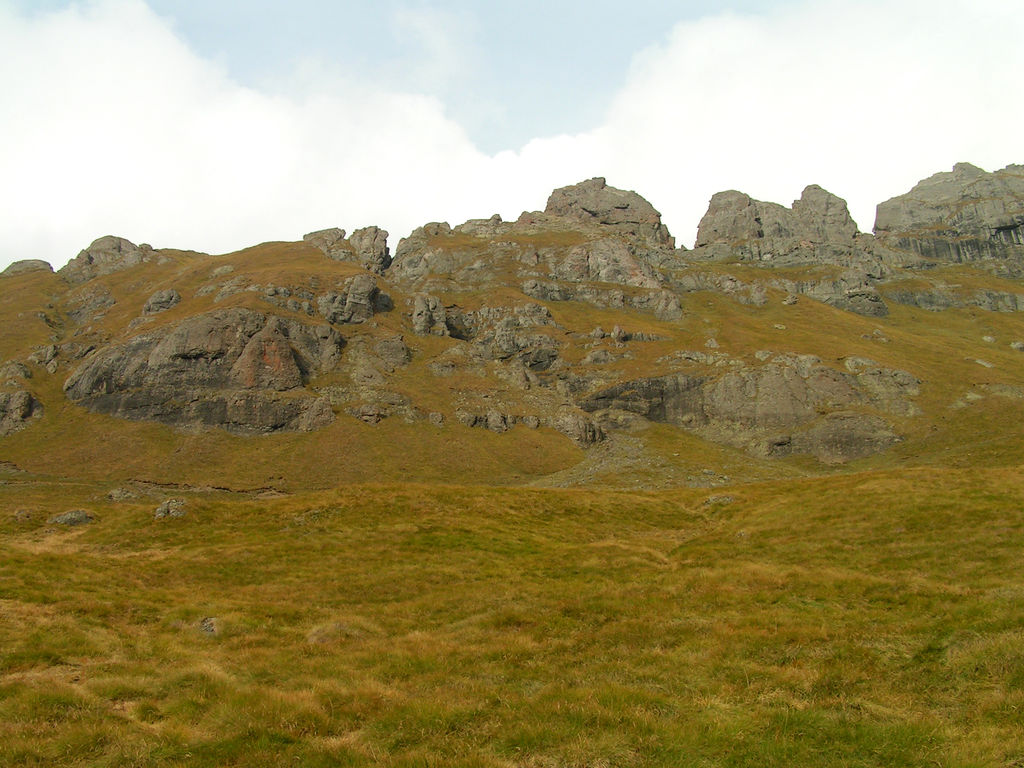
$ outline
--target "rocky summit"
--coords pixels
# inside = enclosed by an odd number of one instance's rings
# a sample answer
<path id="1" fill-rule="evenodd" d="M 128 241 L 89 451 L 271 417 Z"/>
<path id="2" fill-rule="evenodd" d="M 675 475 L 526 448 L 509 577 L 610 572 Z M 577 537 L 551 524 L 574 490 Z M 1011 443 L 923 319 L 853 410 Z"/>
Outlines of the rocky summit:
<path id="1" fill-rule="evenodd" d="M 291 243 L 269 243 L 224 256 L 155 248 L 112 236 L 100 237 L 59 270 L 29 257 L 0 274 L 0 458 L 29 471 L 161 479 L 181 474 L 206 483 L 242 476 L 252 483 L 319 486 L 377 477 L 502 483 L 704 485 L 869 463 L 946 461 L 984 433 L 988 441 L 1006 440 L 1024 399 L 1024 165 L 990 173 L 962 163 L 879 205 L 873 233 L 860 232 L 841 197 L 812 184 L 788 207 L 730 190 L 713 195 L 692 249 L 678 247 L 656 208 L 641 196 L 596 178 L 554 190 L 543 208 L 506 222 L 496 215 L 459 224 L 428 222 L 399 240 L 393 254 L 384 229 L 327 227 Z"/>

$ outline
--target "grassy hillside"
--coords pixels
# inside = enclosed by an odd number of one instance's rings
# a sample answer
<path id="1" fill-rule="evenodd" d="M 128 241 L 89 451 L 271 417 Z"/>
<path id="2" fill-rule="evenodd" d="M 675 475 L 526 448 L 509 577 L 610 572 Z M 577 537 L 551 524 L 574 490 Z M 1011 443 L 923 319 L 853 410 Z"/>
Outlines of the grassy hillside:
<path id="1" fill-rule="evenodd" d="M 0 280 L 0 392 L 30 391 L 46 412 L 0 440 L 0 766 L 459 766 L 537 768 L 620 766 L 941 766 L 945 768 L 1024 768 L 1024 474 L 1024 314 L 965 307 L 936 312 L 892 302 L 886 318 L 857 315 L 765 283 L 763 304 L 723 290 L 686 290 L 678 295 L 682 314 L 656 313 L 639 288 L 589 281 L 590 299 L 541 302 L 524 294 L 522 263 L 506 256 L 489 271 L 474 264 L 490 253 L 477 237 L 457 232 L 428 244 L 460 251 L 462 269 L 418 283 L 378 277 L 387 301 L 363 323 L 335 323 L 345 343 L 340 366 L 309 377 L 302 389 L 329 401 L 336 420 L 322 429 L 244 437 L 216 429 L 129 421 L 95 413 L 66 399 L 62 385 L 94 349 L 172 327 L 200 313 L 237 306 L 313 325 L 326 322 L 323 311 L 280 299 L 341 292 L 360 266 L 331 260 L 306 243 L 269 243 L 220 257 L 162 250 L 149 262 L 75 285 L 42 271 Z M 614 384 L 678 374 L 712 379 L 802 355 L 814 356 L 835 373 L 875 367 L 911 373 L 907 402 L 885 414 L 900 440 L 886 452 L 836 466 L 805 455 L 774 459 L 673 425 L 623 418 L 605 441 L 583 449 L 560 431 L 553 415 Z M 963 265 L 909 275 L 897 286 L 1015 294 L 1019 284 Z M 430 293 L 454 316 L 478 314 L 478 334 L 471 341 L 413 331 L 414 298 Z M 504 359 L 493 352 L 498 328 L 525 304 L 540 304 L 514 332 L 534 336 Z M 741 264 L 695 264 L 675 269 L 761 282 L 769 271 Z M 581 232 L 514 235 L 508 243 L 551 249 L 579 244 Z M 501 434 L 459 420 L 492 411 L 519 421 Z M 153 292 L 174 288 L 182 302 L 157 315 L 142 311 Z M 376 423 L 364 423 L 357 407 L 377 399 L 397 406 Z M 527 374 L 521 352 L 554 349 L 558 360 Z M 171 497 L 185 500 L 185 517 L 154 519 L 156 505 Z M 409 354 L 393 365 L 373 350 L 400 337 Z M 94 521 L 74 528 L 50 519 L 80 508 Z M 785 279 L 804 280 L 834 269 L 779 269 Z M 632 340 L 594 334 L 619 325 Z"/>
<path id="2" fill-rule="evenodd" d="M 154 520 L 153 509 L 169 491 L 136 485 L 137 498 L 115 503 L 105 498 L 110 485 L 8 472 L 0 492 L 0 765 L 126 766 L 336 765 L 437 766 L 1017 766 L 1024 754 L 1024 575 L 1019 567 L 1024 538 L 1024 481 L 1019 466 L 990 469 L 862 471 L 831 478 L 798 478 L 719 489 L 642 492 L 368 484 L 290 495 L 191 491 L 185 518 Z M 47 523 L 48 516 L 72 508 L 88 509 L 96 521 L 74 529 Z"/>
<path id="3" fill-rule="evenodd" d="M 420 421 L 392 418 L 370 427 L 345 412 L 345 402 L 335 403 L 336 423 L 307 435 L 279 434 L 246 439 L 216 430 L 189 431 L 95 415 L 67 401 L 61 387 L 80 363 L 63 354 L 54 373 L 34 364 L 28 387 L 45 406 L 46 414 L 29 428 L 1 439 L 0 457 L 34 473 L 109 482 L 133 479 L 187 485 L 298 490 L 377 480 L 515 485 L 578 476 L 613 486 L 673 487 L 686 484 L 704 468 L 739 481 L 837 471 L 804 456 L 765 463 L 681 431 L 657 426 L 619 441 L 618 455 L 637 455 L 632 439 L 642 441 L 632 474 L 607 466 L 600 452 L 584 453 L 555 430 L 518 427 L 500 435 L 459 425 L 455 411 L 463 405 L 482 412 L 495 405 L 517 414 L 543 414 L 561 401 L 553 386 L 524 391 L 502 380 L 498 363 L 466 365 L 467 341 L 412 334 L 409 319 L 412 299 L 382 278 L 395 309 L 375 315 L 369 324 L 342 326 L 348 350 L 340 370 L 309 383 L 316 392 L 348 387 L 354 350 L 400 334 L 411 349 L 411 363 L 388 374 L 386 387 L 420 412 Z M 698 291 L 682 295 L 683 317 L 675 321 L 657 320 L 650 312 L 597 306 L 581 301 L 546 302 L 554 325 L 538 329 L 552 338 L 562 360 L 580 372 L 612 382 L 685 370 L 696 375 L 721 376 L 724 368 L 678 362 L 678 351 L 709 349 L 747 366 L 760 366 L 758 353 L 814 355 L 839 370 L 849 357 L 865 357 L 885 367 L 908 371 L 922 381 L 916 415 L 891 419 L 904 440 L 887 453 L 849 465 L 854 470 L 930 465 L 986 466 L 1015 464 L 1024 453 L 1024 434 L 1017 427 L 1024 414 L 1024 354 L 1009 346 L 1024 339 L 1022 315 L 968 308 L 934 312 L 893 304 L 888 318 L 863 317 L 805 298 L 790 307 L 773 288 L 764 306 L 745 305 L 722 293 Z M 219 299 L 221 287 L 233 281 L 248 288 L 281 285 L 319 290 L 338 287 L 361 270 L 356 264 L 331 261 L 306 243 L 268 243 L 221 257 L 162 250 L 158 260 L 70 288 L 59 276 L 40 272 L 4 278 L 0 287 L 0 360 L 26 360 L 33 350 L 49 344 L 112 344 L 215 308 L 246 307 L 314 323 L 322 321 L 266 302 L 261 290 L 238 290 Z M 440 294 L 442 301 L 465 310 L 536 302 L 511 285 Z M 965 268 L 949 267 L 941 274 L 968 287 L 1015 292 L 1017 284 Z M 622 349 L 589 341 L 592 329 L 618 326 L 655 340 L 631 343 Z M 140 316 L 146 299 L 156 291 L 174 286 L 184 298 L 176 307 L 155 316 Z M 72 320 L 77 307 L 102 290 L 115 301 L 81 326 Z M 600 366 L 580 363 L 587 351 L 602 346 L 611 349 L 613 360 Z M 694 268 L 727 271 L 747 280 L 760 271 L 737 264 Z M 454 375 L 438 376 L 430 365 L 445 358 L 461 363 Z M 428 412 L 442 413 L 447 423 L 441 429 L 424 419 Z"/>

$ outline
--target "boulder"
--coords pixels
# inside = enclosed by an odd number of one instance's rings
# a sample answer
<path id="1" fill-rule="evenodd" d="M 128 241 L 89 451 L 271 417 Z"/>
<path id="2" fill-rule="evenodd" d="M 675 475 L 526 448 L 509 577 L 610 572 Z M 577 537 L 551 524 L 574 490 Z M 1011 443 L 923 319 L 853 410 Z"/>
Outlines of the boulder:
<path id="1" fill-rule="evenodd" d="M 216 426 L 243 433 L 312 429 L 322 425 L 329 417 L 322 402 L 305 391 L 304 382 L 312 375 L 333 370 L 340 359 L 343 340 L 330 326 L 309 327 L 293 320 L 268 316 L 246 309 L 234 308 L 191 317 L 174 326 L 102 348 L 78 368 L 63 385 L 68 398 L 94 411 L 134 420 L 153 420 L 177 426 Z"/>
<path id="2" fill-rule="evenodd" d="M 608 186 L 605 179 L 599 177 L 554 190 L 549 197 L 544 213 L 581 222 L 587 225 L 600 225 L 637 240 L 649 246 L 663 248 L 674 248 L 674 241 L 667 228 L 661 222 L 661 215 L 649 202 L 635 192 L 622 190 Z"/>
<path id="3" fill-rule="evenodd" d="M 605 436 L 603 431 L 589 416 L 577 410 L 563 409 L 553 419 L 552 426 L 557 430 L 568 437 L 575 443 L 581 447 L 588 447 L 604 440 Z"/>
<path id="4" fill-rule="evenodd" d="M 507 432 L 510 427 L 510 422 L 513 424 L 515 420 L 495 409 L 491 409 L 486 412 L 482 418 L 483 423 L 487 430 L 497 433 Z"/>
<path id="5" fill-rule="evenodd" d="M 13 392 L 0 392 L 0 436 L 5 436 L 25 428 L 33 418 L 40 417 L 43 413 L 43 405 L 26 390 L 17 390 Z"/>
<path id="6" fill-rule="evenodd" d="M 19 380 L 27 380 L 32 378 L 32 374 L 28 366 L 21 362 L 11 360 L 0 365 L 0 384 L 12 385 L 17 386 Z"/>
<path id="7" fill-rule="evenodd" d="M 154 519 L 175 518 L 183 518 L 186 514 L 186 503 L 183 499 L 177 498 L 165 499 L 154 511 Z"/>
<path id="8" fill-rule="evenodd" d="M 106 495 L 107 499 L 111 501 L 118 502 L 129 501 L 138 498 L 138 493 L 130 487 L 120 486 L 109 491 Z"/>
<path id="9" fill-rule="evenodd" d="M 1012 259 L 1019 262 L 1024 258 L 1024 166 L 1012 165 L 991 174 L 968 163 L 958 163 L 950 172 L 938 173 L 918 183 L 907 193 L 877 205 L 874 230 L 876 237 L 887 247 L 910 252 L 930 260 L 949 262 L 966 262 L 987 259 Z"/>
<path id="10" fill-rule="evenodd" d="M 172 308 L 182 301 L 180 294 L 175 289 L 164 289 L 156 292 L 149 297 L 143 308 L 143 314 L 148 315 L 157 314 Z"/>
<path id="11" fill-rule="evenodd" d="M 83 283 L 98 276 L 109 274 L 133 267 L 150 260 L 153 250 L 143 246 L 137 246 L 125 238 L 113 236 L 105 236 L 96 240 L 57 272 L 70 283 L 75 284 Z"/>
<path id="12" fill-rule="evenodd" d="M 85 510 L 79 509 L 74 509 L 50 517 L 47 522 L 51 524 L 65 525 L 71 527 L 85 525 L 94 522 L 95 518 L 92 514 Z"/>

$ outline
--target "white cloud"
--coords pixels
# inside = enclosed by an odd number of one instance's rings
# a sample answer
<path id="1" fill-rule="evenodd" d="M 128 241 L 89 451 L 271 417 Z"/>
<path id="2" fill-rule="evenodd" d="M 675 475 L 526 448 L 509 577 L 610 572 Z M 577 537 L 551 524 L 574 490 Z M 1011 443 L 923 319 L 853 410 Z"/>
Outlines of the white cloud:
<path id="1" fill-rule="evenodd" d="M 434 94 L 445 93 L 452 84 L 464 79 L 473 63 L 471 35 L 468 22 L 456 14 L 435 8 L 403 6 L 395 9 L 391 14 L 393 36 L 397 45 L 404 53 L 399 59 L 403 66 L 403 81 L 412 84 L 418 90 Z"/>
<path id="2" fill-rule="evenodd" d="M 335 225 L 350 229 L 376 222 L 392 231 L 392 243 L 426 220 L 461 220 L 542 208 L 550 189 L 599 174 L 650 199 L 682 242 L 690 243 L 712 193 L 731 187 L 786 204 L 815 182 L 848 199 L 862 229 L 870 230 L 875 203 L 906 190 L 919 179 L 964 159 L 990 169 L 1024 160 L 1019 134 L 1024 103 L 1016 96 L 1024 54 L 1013 38 L 1014 5 L 992 0 L 810 2 L 754 17 L 724 15 L 676 26 L 663 44 L 641 53 L 601 125 L 582 135 L 535 139 L 517 152 L 482 154 L 434 97 L 372 90 L 309 66 L 300 74 L 305 85 L 282 97 L 240 87 L 214 63 L 199 58 L 140 0 L 105 0 L 55 14 L 24 18 L 0 0 L 0 207 L 0 264 L 20 258 L 44 258 L 59 266 L 96 236 L 111 233 L 154 244 L 219 252 L 270 239 L 296 239 L 310 229 Z M 418 16 L 408 21 L 442 69 L 460 61 L 458 44 Z"/>
<path id="3" fill-rule="evenodd" d="M 639 57 L 630 78 L 598 134 L 606 145 L 608 175 L 642 187 L 676 229 L 690 239 L 712 193 L 734 187 L 760 198 L 789 204 L 808 183 L 817 183 L 846 198 L 862 229 L 871 231 L 876 203 L 903 192 L 920 179 L 963 159 L 992 169 L 1023 160 L 1019 129 L 1024 103 L 1013 97 L 1019 72 L 1024 71 L 1024 51 L 1009 32 L 1016 22 L 1014 4 L 957 0 L 930 2 L 875 0 L 866 3 L 810 2 L 761 17 L 742 18 L 725 16 L 677 26 L 666 44 Z"/>
<path id="4" fill-rule="evenodd" d="M 309 229 L 337 224 L 351 228 L 377 222 L 403 236 L 426 215 L 464 210 L 479 194 L 465 189 L 459 181 L 487 162 L 456 124 L 447 119 L 439 102 L 424 96 L 368 91 L 350 83 L 332 82 L 332 91 L 317 96 L 309 89 L 294 99 L 263 94 L 234 84 L 214 65 L 198 58 L 172 34 L 167 24 L 137 0 L 110 0 L 29 20 L 0 5 L 0 125 L 5 126 L 0 162 L 4 216 L 0 220 L 0 263 L 22 258 L 46 258 L 58 266 L 99 235 L 113 233 L 156 245 L 222 251 L 269 239 L 296 239 Z"/>

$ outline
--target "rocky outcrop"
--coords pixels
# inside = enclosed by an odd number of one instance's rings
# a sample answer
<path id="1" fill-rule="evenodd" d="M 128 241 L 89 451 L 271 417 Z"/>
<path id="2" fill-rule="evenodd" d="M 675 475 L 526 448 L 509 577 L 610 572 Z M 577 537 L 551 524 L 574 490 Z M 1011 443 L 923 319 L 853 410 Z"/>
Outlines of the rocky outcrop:
<path id="1" fill-rule="evenodd" d="M 816 185 L 805 187 L 801 197 L 788 209 L 779 204 L 755 200 L 746 194 L 734 190 L 716 193 L 711 199 L 708 210 L 699 223 L 695 256 L 717 260 L 732 259 L 771 262 L 778 264 L 821 263 L 849 260 L 858 230 L 850 215 L 845 201 Z"/>
<path id="2" fill-rule="evenodd" d="M 26 390 L 20 389 L 12 392 L 0 392 L 0 436 L 5 436 L 25 428 L 35 418 L 42 416 L 43 412 L 43 405 Z"/>
<path id="3" fill-rule="evenodd" d="M 340 359 L 343 340 L 330 326 L 309 327 L 289 319 L 270 317 L 247 309 L 229 309 L 192 317 L 171 328 L 137 336 L 123 344 L 112 345 L 98 351 L 71 375 L 63 386 L 68 398 L 94 411 L 136 420 L 152 420 L 178 426 L 216 426 L 238 432 L 309 431 L 334 420 L 329 405 L 303 388 L 310 377 L 334 369 Z"/>
<path id="4" fill-rule="evenodd" d="M 365 268 L 378 274 L 383 274 L 390 265 L 392 261 L 389 248 L 387 244 L 388 232 L 376 226 L 371 226 L 354 231 L 350 237 L 349 241 L 355 252 L 358 262 Z"/>
<path id="5" fill-rule="evenodd" d="M 898 283 L 885 290 L 885 298 L 896 303 L 913 306 L 930 311 L 941 311 L 954 308 L 973 307 L 996 312 L 1017 312 L 1024 311 L 1024 294 L 980 289 L 972 292 L 965 292 L 942 283 L 935 284 L 930 287 L 917 287 L 912 289 L 901 287 Z"/>
<path id="6" fill-rule="evenodd" d="M 73 509 L 50 517 L 47 521 L 48 524 L 62 525 L 72 527 L 89 524 L 95 521 L 94 515 L 86 510 L 78 509 Z"/>
<path id="7" fill-rule="evenodd" d="M 951 172 L 938 173 L 920 182 L 909 192 L 877 205 L 874 230 L 878 239 L 889 247 L 909 252 L 931 260 L 946 262 L 968 262 L 986 259 L 1024 259 L 1024 166 L 1012 165 L 991 174 L 967 163 L 958 163 Z"/>
<path id="8" fill-rule="evenodd" d="M 454 226 L 439 221 L 419 227 L 399 242 L 393 264 L 384 229 L 322 230 L 305 235 L 310 247 L 264 248 L 205 260 L 174 252 L 172 268 L 156 268 L 157 253 L 119 238 L 100 238 L 60 273 L 72 286 L 52 278 L 31 281 L 38 306 L 23 312 L 13 301 L 0 302 L 12 334 L 0 373 L 0 432 L 21 428 L 42 410 L 28 389 L 46 393 L 59 372 L 70 400 L 96 412 L 189 428 L 216 427 L 247 434 L 318 428 L 343 413 L 337 428 L 369 432 L 363 424 L 442 426 L 456 440 L 466 438 L 458 423 L 503 434 L 547 427 L 528 441 L 558 440 L 555 429 L 582 447 L 612 437 L 593 457 L 642 437 L 648 422 L 660 422 L 764 456 L 808 454 L 830 463 L 884 451 L 904 431 L 915 440 L 925 433 L 915 376 L 862 359 L 841 357 L 843 337 L 862 354 L 887 342 L 894 323 L 845 318 L 810 301 L 880 319 L 893 307 L 901 322 L 918 308 L 974 307 L 1007 312 L 1024 310 L 1024 292 L 1008 280 L 1024 274 L 1024 259 L 1014 272 L 1024 172 L 1018 165 L 992 175 L 961 165 L 880 206 L 879 236 L 859 234 L 843 199 L 812 185 L 789 207 L 761 202 L 737 191 L 716 194 L 702 222 L 695 251 L 676 250 L 657 210 L 641 197 L 594 179 L 553 191 L 545 209 L 505 222 L 497 215 Z M 1006 316 L 978 337 L 1005 348 L 979 363 L 1000 376 L 1012 376 L 1006 345 L 1021 337 Z M 934 260 L 975 260 L 973 241 L 989 243 L 982 269 L 919 269 Z M 829 362 L 794 354 L 777 354 L 748 344 L 819 351 Z M 928 251 L 927 238 L 938 238 L 957 251 Z M 44 269 L 28 261 L 4 274 Z M 932 368 L 908 351 L 908 367 Z M 103 276 L 128 267 L 139 269 L 113 280 Z M 390 294 L 401 303 L 401 313 L 381 316 L 392 308 Z M 876 353 L 889 361 L 898 350 L 891 346 Z M 821 322 L 822 335 L 801 325 Z"/>
<path id="9" fill-rule="evenodd" d="M 548 334 L 540 330 L 553 324 L 550 311 L 541 304 L 527 303 L 512 307 L 484 307 L 474 312 L 459 315 L 464 335 L 473 340 L 474 355 L 483 360 L 507 360 L 519 356 L 531 370 L 542 370 L 549 366 L 557 356 L 557 351 L 551 348 L 553 342 Z"/>
<path id="10" fill-rule="evenodd" d="M 411 317 L 414 332 L 420 335 L 450 336 L 451 332 L 447 322 L 447 314 L 443 303 L 435 296 L 420 294 L 415 295 Z"/>
<path id="11" fill-rule="evenodd" d="M 604 178 L 594 178 L 583 182 L 554 190 L 548 199 L 544 213 L 581 222 L 587 225 L 600 225 L 650 246 L 662 248 L 674 248 L 674 240 L 662 222 L 660 213 L 647 201 L 635 192 L 622 190 L 608 186 Z"/>
<path id="12" fill-rule="evenodd" d="M 151 259 L 153 252 L 148 246 L 137 246 L 124 238 L 113 236 L 105 236 L 96 240 L 57 272 L 70 283 L 75 284 L 83 283 L 99 276 L 113 273 L 136 266 Z"/>
<path id="13" fill-rule="evenodd" d="M 318 248 L 329 258 L 333 260 L 344 261 L 354 260 L 354 250 L 347 241 L 345 230 L 335 227 L 329 228 L 308 233 L 303 236 L 303 241 L 309 243 Z"/>
<path id="14" fill-rule="evenodd" d="M 581 447 L 589 447 L 605 439 L 605 433 L 589 416 L 576 410 L 562 409 L 553 419 L 552 426 L 557 430 L 568 437 L 575 443 Z"/>
<path id="15" fill-rule="evenodd" d="M 303 236 L 303 240 L 317 247 L 330 259 L 340 261 L 354 261 L 370 271 L 382 275 L 391 263 L 390 251 L 387 244 L 388 232 L 376 226 L 369 226 L 355 231 L 347 239 L 345 230 L 337 228 L 330 228 L 309 233 Z"/>
<path id="16" fill-rule="evenodd" d="M 143 308 L 143 315 L 151 315 L 160 313 L 172 308 L 182 301 L 180 294 L 175 289 L 165 289 L 156 292 L 150 296 Z"/>
<path id="17" fill-rule="evenodd" d="M 620 239 L 602 238 L 570 248 L 565 256 L 552 265 L 553 276 L 566 280 L 577 282 L 588 281 L 613 283 L 629 286 L 647 288 L 660 288 L 660 281 L 651 266 L 641 258 Z"/>
<path id="18" fill-rule="evenodd" d="M 187 508 L 185 500 L 178 498 L 170 498 L 164 500 L 155 510 L 153 516 L 155 520 L 170 518 L 184 518 L 187 512 Z"/>
<path id="19" fill-rule="evenodd" d="M 16 361 L 8 361 L 0 365 L 0 386 L 17 386 L 21 381 L 30 379 L 32 377 L 31 370 L 23 363 Z"/>
<path id="20" fill-rule="evenodd" d="M 344 284 L 343 292 L 329 292 L 319 298 L 317 304 L 320 313 L 329 323 L 362 323 L 370 319 L 381 304 L 381 296 L 376 280 L 370 275 L 360 274 L 348 279 Z"/>
<path id="21" fill-rule="evenodd" d="M 891 446 L 898 438 L 889 423 L 876 414 L 864 412 L 865 406 L 896 415 L 911 415 L 914 405 L 907 399 L 916 395 L 919 382 L 907 373 L 878 368 L 868 361 L 851 369 L 857 373 L 838 371 L 822 365 L 817 358 L 780 356 L 761 367 L 744 367 L 716 377 L 680 374 L 630 381 L 597 392 L 582 400 L 581 407 L 590 413 L 602 414 L 622 412 L 638 415 L 648 420 L 673 424 L 713 439 L 738 445 L 759 454 L 777 456 L 804 452 L 830 463 L 871 455 Z"/>
<path id="22" fill-rule="evenodd" d="M 7 276 L 12 276 L 34 272 L 44 271 L 49 272 L 53 271 L 52 267 L 47 261 L 33 259 L 14 261 L 0 272 L 0 277 Z"/>
<path id="23" fill-rule="evenodd" d="M 617 308 L 630 307 L 643 311 L 651 311 L 658 319 L 671 321 L 681 319 L 683 312 L 679 296 L 671 290 L 662 288 L 628 294 L 616 289 L 606 290 L 590 285 L 568 285 L 558 282 L 530 279 L 521 283 L 520 290 L 527 296 L 543 301 L 561 302 L 566 301 L 581 301 L 600 307 L 612 307 Z"/>
<path id="24" fill-rule="evenodd" d="M 390 270 L 390 277 L 401 282 L 412 282 L 423 278 L 430 274 L 452 274 L 468 260 L 477 257 L 477 253 L 463 254 L 457 246 L 451 243 L 452 230 L 448 222 L 431 222 L 415 229 L 406 237 L 399 241 Z"/>
<path id="25" fill-rule="evenodd" d="M 97 282 L 82 286 L 74 291 L 67 299 L 68 317 L 73 324 L 81 326 L 89 324 L 103 317 L 106 310 L 115 305 L 116 300 L 108 287 L 101 282 Z"/>

